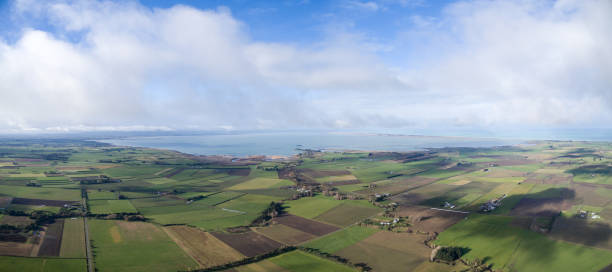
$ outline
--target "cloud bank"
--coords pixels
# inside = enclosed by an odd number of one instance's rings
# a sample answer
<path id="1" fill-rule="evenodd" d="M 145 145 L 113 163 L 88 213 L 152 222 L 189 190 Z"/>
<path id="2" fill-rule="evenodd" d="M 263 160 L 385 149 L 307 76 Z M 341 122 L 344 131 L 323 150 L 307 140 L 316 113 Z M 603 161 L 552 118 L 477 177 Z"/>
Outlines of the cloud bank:
<path id="1" fill-rule="evenodd" d="M 328 33 L 324 39 L 299 44 L 261 41 L 249 34 L 249 26 L 233 16 L 227 7 L 207 11 L 180 4 L 166 9 L 145 7 L 135 2 L 65 1 L 40 2 L 16 1 L 12 7 L 19 34 L 15 41 L 0 40 L 0 131 L 37 131 L 219 129 L 348 128 L 389 128 L 441 126 L 610 126 L 612 121 L 612 1 L 560 1 L 461 1 L 447 5 L 437 18 L 406 13 L 409 22 L 393 26 L 393 39 L 378 47 L 372 47 L 371 39 L 351 30 Z M 367 4 L 368 12 L 385 12 L 384 3 L 349 1 L 352 5 Z M 51 26 L 47 30 L 32 28 L 28 21 L 34 18 Z"/>

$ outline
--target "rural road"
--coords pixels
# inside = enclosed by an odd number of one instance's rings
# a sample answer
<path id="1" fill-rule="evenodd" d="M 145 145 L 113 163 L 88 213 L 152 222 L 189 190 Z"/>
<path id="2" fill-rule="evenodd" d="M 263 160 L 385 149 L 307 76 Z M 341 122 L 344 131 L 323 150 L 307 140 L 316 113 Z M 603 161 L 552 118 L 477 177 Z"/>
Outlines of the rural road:
<path id="1" fill-rule="evenodd" d="M 86 245 L 86 253 L 88 269 L 88 272 L 95 272 L 95 270 L 92 252 L 89 234 L 89 231 L 87 217 L 87 200 L 84 196 L 82 199 L 82 208 L 84 224 L 85 241 Z"/>
<path id="2" fill-rule="evenodd" d="M 83 217 L 84 222 L 85 234 L 86 248 L 86 252 L 88 268 L 88 272 L 93 272 L 95 271 L 92 253 L 90 241 L 89 232 L 88 228 L 87 217 L 85 217 L 87 216 Z"/>

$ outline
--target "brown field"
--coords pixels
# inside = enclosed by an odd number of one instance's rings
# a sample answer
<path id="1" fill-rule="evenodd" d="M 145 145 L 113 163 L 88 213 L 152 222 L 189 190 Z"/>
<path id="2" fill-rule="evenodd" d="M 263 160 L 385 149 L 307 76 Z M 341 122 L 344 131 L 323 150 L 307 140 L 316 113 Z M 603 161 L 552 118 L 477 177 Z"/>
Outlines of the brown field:
<path id="1" fill-rule="evenodd" d="M 348 180 L 340 181 L 326 182 L 325 184 L 329 185 L 330 186 L 337 186 L 346 185 L 362 183 L 360 181 L 355 179 L 356 180 Z"/>
<path id="2" fill-rule="evenodd" d="M 0 220 L 0 224 L 5 224 L 17 226 L 25 226 L 29 225 L 35 221 L 29 218 L 30 217 L 22 216 L 16 216 L 4 215 Z"/>
<path id="3" fill-rule="evenodd" d="M 601 222 L 593 222 L 586 219 L 576 218 L 565 218 L 560 216 L 556 218 L 549 236 L 556 239 L 582 244 L 589 246 L 608 249 L 612 249 L 612 227 L 610 224 Z"/>
<path id="4" fill-rule="evenodd" d="M 186 169 L 184 168 L 176 168 L 178 169 L 174 169 L 168 172 L 165 172 L 165 173 L 164 177 L 169 178 L 170 178 L 184 171 Z"/>
<path id="5" fill-rule="evenodd" d="M 38 256 L 59 256 L 61 247 L 61 243 L 63 231 L 63 226 L 64 222 L 63 219 L 57 219 L 54 223 L 49 225 L 46 230 L 43 240 L 38 253 Z"/>
<path id="6" fill-rule="evenodd" d="M 224 264 L 242 259 L 244 256 L 229 246 L 219 240 L 209 233 L 201 231 L 197 229 L 185 226 L 173 226 L 164 228 L 166 232 L 174 241 L 180 247 L 199 264 L 201 268 L 205 268 Z"/>
<path id="7" fill-rule="evenodd" d="M 422 186 L 435 182 L 438 179 L 432 178 L 415 176 L 415 177 L 404 178 L 398 181 L 383 185 L 378 186 L 375 188 L 370 188 L 358 191 L 355 193 L 367 194 L 367 195 L 371 194 L 380 193 L 388 193 L 393 195 L 397 194 Z"/>
<path id="8" fill-rule="evenodd" d="M 542 176 L 538 175 L 533 175 L 535 176 L 530 176 L 524 181 L 525 183 L 538 184 L 552 185 L 565 184 L 569 184 L 572 180 L 572 176 L 556 175 L 546 175 Z"/>
<path id="9" fill-rule="evenodd" d="M 258 228 L 254 228 L 254 232 L 255 231 L 276 241 L 289 245 L 296 245 L 301 243 L 312 239 L 317 236 L 307 233 L 301 231 L 287 226 L 282 224 L 273 224 L 265 227 Z"/>
<path id="10" fill-rule="evenodd" d="M 500 159 L 494 162 L 496 164 L 500 166 L 513 166 L 517 165 L 534 164 L 539 162 L 537 161 L 528 159 L 520 158 L 503 158 L 505 159 Z"/>
<path id="11" fill-rule="evenodd" d="M 41 205 L 58 207 L 62 207 L 67 204 L 71 204 L 76 202 L 57 200 L 48 200 L 40 199 L 18 198 L 13 198 L 12 203 L 12 204 L 29 205 Z"/>
<path id="12" fill-rule="evenodd" d="M 330 233 L 339 229 L 338 227 L 316 221 L 293 215 L 288 214 L 275 218 L 274 221 L 276 222 L 313 235 L 318 236 L 324 235 Z"/>
<path id="13" fill-rule="evenodd" d="M 397 214 L 403 217 L 408 216 L 411 224 L 411 229 L 423 232 L 437 232 L 439 233 L 465 218 L 468 214 L 436 210 L 427 207 L 419 206 L 401 206 L 398 210 Z"/>
<path id="14" fill-rule="evenodd" d="M 298 170 L 303 174 L 308 176 L 312 178 L 320 178 L 330 176 L 334 176 L 351 175 L 351 172 L 347 170 L 323 170 L 303 169 Z"/>
<path id="15" fill-rule="evenodd" d="M 366 263 L 376 271 L 411 271 L 418 267 L 423 263 L 428 261 L 431 251 L 423 242 L 428 237 L 425 235 L 402 233 L 397 233 L 385 231 L 381 231 L 355 244 L 337 252 L 335 254 L 346 258 L 350 260 L 354 263 L 362 262 Z"/>
<path id="16" fill-rule="evenodd" d="M 281 244 L 264 236 L 254 232 L 248 231 L 249 232 L 237 233 L 223 233 L 219 232 L 211 233 L 212 235 L 244 255 L 248 257 L 252 257 L 266 253 L 274 250 L 282 246 Z"/>
<path id="17" fill-rule="evenodd" d="M 375 215 L 381 211 L 379 209 L 347 204 L 342 204 L 335 207 L 316 217 L 315 219 L 321 221 L 343 227 L 360 221 L 371 216 Z"/>
<path id="18" fill-rule="evenodd" d="M 90 170 L 90 167 L 80 166 L 61 166 L 57 167 L 57 170 L 62 171 L 86 171 Z"/>
<path id="19" fill-rule="evenodd" d="M 249 168 L 230 168 L 232 169 L 228 169 L 227 173 L 232 176 L 249 176 L 251 169 Z"/>
<path id="20" fill-rule="evenodd" d="M 392 197 L 392 200 L 398 203 L 403 206 L 407 206 L 414 205 L 418 204 L 428 199 L 443 195 L 450 191 L 457 189 L 457 185 L 440 184 L 435 183 L 422 187 L 417 188 L 404 193 L 399 194 Z"/>
<path id="21" fill-rule="evenodd" d="M 31 256 L 32 250 L 35 245 L 31 243 L 8 242 L 0 242 L 0 255 L 3 256 Z"/>
<path id="22" fill-rule="evenodd" d="M 587 185 L 580 183 L 573 183 L 571 187 L 575 193 L 575 202 L 580 204 L 603 207 L 606 206 L 612 202 L 612 199 L 596 192 L 599 190 L 610 190 Z"/>
<path id="23" fill-rule="evenodd" d="M 570 200 L 565 199 L 558 197 L 560 198 L 524 198 L 519 201 L 510 212 L 510 215 L 515 216 L 535 216 L 544 217 L 553 216 L 559 213 L 560 211 L 570 209 L 572 205 Z"/>
<path id="24" fill-rule="evenodd" d="M 11 203 L 12 199 L 11 197 L 0 197 L 0 208 L 4 208 L 8 207 Z"/>

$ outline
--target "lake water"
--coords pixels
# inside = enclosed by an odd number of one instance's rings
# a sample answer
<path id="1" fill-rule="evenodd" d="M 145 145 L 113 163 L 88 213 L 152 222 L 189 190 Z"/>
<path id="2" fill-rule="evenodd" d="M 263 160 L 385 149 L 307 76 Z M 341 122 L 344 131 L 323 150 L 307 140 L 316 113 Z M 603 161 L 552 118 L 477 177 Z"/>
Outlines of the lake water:
<path id="1" fill-rule="evenodd" d="M 366 134 L 345 134 L 325 132 L 313 132 L 309 133 L 299 132 L 277 132 L 273 133 L 246 133 L 215 135 L 163 136 L 129 137 L 123 138 L 96 140 L 98 141 L 123 146 L 148 147 L 174 150 L 186 153 L 200 155 L 228 155 L 242 157 L 252 155 L 274 155 L 289 156 L 300 152 L 295 148 L 325 150 L 353 150 L 376 151 L 409 151 L 422 150 L 428 148 L 455 147 L 487 147 L 518 144 L 522 140 L 507 140 L 487 138 L 443 137 L 413 136 Z"/>

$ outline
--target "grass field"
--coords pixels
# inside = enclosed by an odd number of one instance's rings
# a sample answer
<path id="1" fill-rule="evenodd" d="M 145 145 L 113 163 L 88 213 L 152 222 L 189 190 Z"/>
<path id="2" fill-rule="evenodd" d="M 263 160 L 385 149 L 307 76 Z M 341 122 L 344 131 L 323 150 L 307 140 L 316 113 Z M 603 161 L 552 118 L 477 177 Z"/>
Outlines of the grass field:
<path id="1" fill-rule="evenodd" d="M 442 245 L 449 245 L 466 247 L 471 250 L 464 256 L 467 260 L 477 258 L 483 259 L 488 257 L 488 263 L 493 264 L 495 269 L 522 271 L 596 271 L 608 265 L 612 259 L 612 252 L 549 239 L 543 235 L 523 229 L 510 226 L 511 217 L 501 216 L 486 216 L 473 214 L 467 219 L 451 227 L 439 235 L 436 243 Z"/>
<path id="2" fill-rule="evenodd" d="M 298 200 L 289 202 L 288 206 L 287 211 L 292 214 L 311 219 L 343 203 L 341 201 L 335 200 L 329 197 L 316 196 L 314 197 L 310 197 L 302 198 Z"/>
<path id="3" fill-rule="evenodd" d="M 295 184 L 288 180 L 273 178 L 254 178 L 239 184 L 238 184 L 225 189 L 230 190 L 254 190 L 259 189 L 278 188 L 284 186 L 290 186 Z"/>
<path id="4" fill-rule="evenodd" d="M 356 205 L 350 202 L 345 202 L 321 214 L 313 219 L 340 226 L 347 226 L 354 223 L 358 222 L 366 218 L 374 215 L 382 211 L 382 210 L 372 205 L 366 207 L 362 205 Z"/>
<path id="5" fill-rule="evenodd" d="M 91 214 L 102 214 L 123 213 L 134 213 L 138 212 L 131 203 L 130 200 L 89 200 L 88 202 Z"/>
<path id="6" fill-rule="evenodd" d="M 58 272 L 80 272 L 88 270 L 86 260 L 82 259 L 68 259 L 46 258 L 32 258 L 18 257 L 0 256 L 0 271 L 4 272 L 25 271 Z"/>
<path id="7" fill-rule="evenodd" d="M 320 272 L 332 272 L 357 271 L 348 266 L 300 251 L 296 250 L 291 252 L 280 255 L 269 259 L 269 261 L 283 268 L 293 272 L 319 271 Z"/>
<path id="8" fill-rule="evenodd" d="M 347 228 L 330 234 L 313 241 L 306 243 L 304 246 L 318 249 L 324 252 L 333 253 L 343 249 L 352 245 L 370 236 L 379 231 L 378 229 L 366 227 L 352 226 Z"/>
<path id="9" fill-rule="evenodd" d="M 37 199 L 56 200 L 79 201 L 81 198 L 81 194 L 80 190 L 75 190 L 69 189 L 37 187 L 17 186 L 0 185 L 0 195 L 13 196 L 11 197 L 30 198 Z"/>
<path id="10" fill-rule="evenodd" d="M 63 232 L 61 245 L 60 256 L 67 258 L 86 258 L 85 245 L 85 238 L 83 220 L 81 217 L 76 219 L 65 219 L 64 222 Z"/>
<path id="11" fill-rule="evenodd" d="M 95 261 L 96 268 L 100 271 L 166 271 L 187 270 L 198 266 L 162 229 L 150 223 L 117 221 L 109 220 L 90 220 L 89 223 L 91 233 L 92 243 L 94 247 Z"/>

